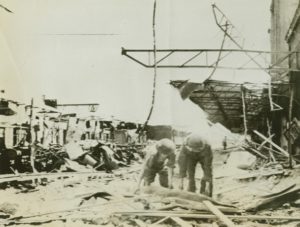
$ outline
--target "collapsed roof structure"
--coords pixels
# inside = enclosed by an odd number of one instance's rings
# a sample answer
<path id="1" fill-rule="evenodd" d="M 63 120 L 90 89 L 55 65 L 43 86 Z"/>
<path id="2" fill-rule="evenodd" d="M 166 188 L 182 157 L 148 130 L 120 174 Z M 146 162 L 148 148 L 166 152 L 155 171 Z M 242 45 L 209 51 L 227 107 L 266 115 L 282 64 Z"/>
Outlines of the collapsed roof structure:
<path id="1" fill-rule="evenodd" d="M 281 65 L 285 61 L 291 56 L 297 56 L 297 51 L 280 53 L 283 56 L 270 64 L 269 59 L 274 53 L 270 51 L 254 50 L 249 50 L 244 48 L 244 40 L 241 34 L 221 10 L 214 3 L 212 6 L 214 18 L 217 25 L 224 35 L 220 49 L 128 49 L 122 48 L 122 54 L 137 63 L 147 68 L 193 68 L 210 70 L 206 79 L 201 82 L 192 80 L 171 80 L 170 84 L 179 90 L 183 99 L 188 97 L 209 115 L 209 119 L 214 122 L 219 122 L 231 129 L 239 131 L 243 128 L 246 134 L 249 129 L 257 129 L 262 128 L 262 132 L 266 132 L 267 121 L 271 119 L 271 113 L 284 109 L 288 109 L 287 95 L 289 91 L 289 83 L 279 80 L 270 80 L 280 71 L 281 76 L 293 71 L 298 71 L 300 70 Z M 240 75 L 247 71 L 258 73 L 268 77 L 264 81 L 256 82 L 250 82 L 234 80 L 228 80 L 220 78 L 215 79 L 215 73 L 224 70 L 238 71 Z M 224 44 L 227 39 L 237 48 L 231 49 L 224 48 Z"/>
<path id="2" fill-rule="evenodd" d="M 251 128 L 256 128 L 261 124 L 263 124 L 266 117 L 269 112 L 270 107 L 268 97 L 268 84 L 242 83 L 238 83 L 214 80 L 210 80 L 203 83 L 194 83 L 198 87 L 190 94 L 190 99 L 203 110 L 208 113 L 209 120 L 213 122 L 219 122 L 221 123 L 230 129 L 239 129 L 243 124 L 243 118 L 245 113 L 248 126 Z M 185 87 L 189 86 L 189 82 L 177 80 L 178 81 L 171 81 L 170 84 L 178 89 L 183 94 Z M 244 105 L 247 111 L 242 110 Z M 276 85 L 273 86 L 276 90 Z"/>

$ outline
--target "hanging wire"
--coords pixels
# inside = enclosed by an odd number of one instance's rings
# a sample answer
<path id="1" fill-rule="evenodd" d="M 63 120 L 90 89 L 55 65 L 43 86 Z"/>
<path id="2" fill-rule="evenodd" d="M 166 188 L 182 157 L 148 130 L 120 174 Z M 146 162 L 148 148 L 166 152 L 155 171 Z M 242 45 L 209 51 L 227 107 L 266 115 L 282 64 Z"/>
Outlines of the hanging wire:
<path id="1" fill-rule="evenodd" d="M 0 3 L 0 7 L 6 11 L 10 13 L 13 13 L 11 10 L 1 4 Z"/>
<path id="2" fill-rule="evenodd" d="M 220 50 L 218 54 L 217 60 L 215 64 L 215 66 L 212 71 L 208 77 L 205 81 L 208 81 L 210 78 L 211 80 L 211 78 L 215 72 L 218 66 L 219 62 L 221 58 L 222 51 L 224 47 L 225 41 L 227 34 L 226 36 L 226 32 L 224 32 L 224 33 L 221 45 Z M 226 25 L 225 31 L 227 31 L 227 27 Z"/>
<path id="3" fill-rule="evenodd" d="M 270 107 L 270 110 L 272 111 L 276 110 L 274 108 L 274 105 L 272 97 L 272 80 L 271 75 L 268 79 L 268 95 Z"/>
<path id="4" fill-rule="evenodd" d="M 247 125 L 247 119 L 246 104 L 245 89 L 243 85 L 241 85 L 241 89 L 242 101 L 243 111 L 243 115 L 244 131 L 244 138 L 246 138 L 248 130 Z"/>
<path id="5" fill-rule="evenodd" d="M 215 20 L 217 24 L 218 27 L 225 33 L 227 33 L 228 38 L 240 49 L 243 50 L 243 45 L 236 41 L 236 36 L 235 38 L 232 34 L 228 34 L 232 32 L 230 31 L 237 32 L 238 35 L 237 38 L 241 38 L 242 37 L 241 34 L 233 25 L 228 19 L 222 11 L 214 4 L 213 6 L 212 4 L 213 10 L 213 12 L 215 16 Z M 245 53 L 251 60 L 254 63 L 260 68 L 266 72 L 270 77 L 269 82 L 268 92 L 269 96 L 270 107 L 271 111 L 273 111 L 281 109 L 281 107 L 274 103 L 272 99 L 272 94 L 271 77 L 269 72 L 262 67 L 260 63 L 255 60 L 249 53 L 245 52 Z M 216 13 L 220 14 L 227 19 L 227 22 L 230 26 L 229 32 L 224 30 L 223 26 L 220 24 L 216 15 Z M 228 27 L 227 25 L 226 28 Z M 275 109 L 274 107 L 275 105 Z"/>
<path id="6" fill-rule="evenodd" d="M 156 0 L 154 0 L 153 15 L 153 22 L 152 26 L 153 34 L 153 47 L 154 53 L 153 51 L 154 69 L 153 85 L 152 100 L 151 105 L 148 116 L 144 124 L 140 133 L 142 133 L 146 127 L 147 126 L 152 114 L 154 108 L 156 92 L 157 71 L 157 66 L 156 51 L 157 53 L 156 44 L 156 26 L 155 22 L 156 12 Z"/>
<path id="7" fill-rule="evenodd" d="M 272 126 L 269 118 L 267 118 L 266 123 L 267 121 L 268 135 L 270 139 L 271 141 L 272 139 L 272 135 L 271 130 L 272 132 Z M 276 160 L 272 152 L 272 145 L 270 142 L 269 147 L 268 153 L 269 151 L 270 158 L 272 162 L 276 162 Z"/>

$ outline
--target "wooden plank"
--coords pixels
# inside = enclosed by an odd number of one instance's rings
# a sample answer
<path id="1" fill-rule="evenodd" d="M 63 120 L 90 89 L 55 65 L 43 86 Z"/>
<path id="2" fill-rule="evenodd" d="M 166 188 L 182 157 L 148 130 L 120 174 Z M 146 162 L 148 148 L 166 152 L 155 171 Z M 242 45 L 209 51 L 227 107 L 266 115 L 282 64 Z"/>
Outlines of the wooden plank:
<path id="1" fill-rule="evenodd" d="M 266 143 L 267 143 L 269 142 L 265 140 L 265 141 L 262 142 L 257 149 L 259 151 L 263 148 Z M 276 134 L 273 134 L 267 138 L 270 140 L 275 136 L 275 135 Z"/>
<path id="2" fill-rule="evenodd" d="M 208 211 L 209 211 L 207 207 L 200 202 L 196 202 L 189 200 L 182 199 L 175 197 L 167 197 L 162 200 L 163 203 L 168 202 L 169 202 L 173 205 L 184 208 L 189 210 Z M 237 208 L 220 206 L 217 206 L 220 211 L 226 213 L 241 213 Z"/>
<path id="3" fill-rule="evenodd" d="M 167 217 L 165 217 L 154 223 L 149 226 L 155 226 L 161 223 L 162 223 L 170 218 L 168 215 Z"/>
<path id="4" fill-rule="evenodd" d="M 190 192 L 174 189 L 168 189 L 163 187 L 151 185 L 143 188 L 142 187 L 142 192 L 146 194 L 151 194 L 162 197 L 162 198 L 171 197 L 176 197 L 181 199 L 190 200 L 196 202 L 201 202 L 205 200 L 210 201 L 214 204 L 217 205 L 225 206 L 230 207 L 235 207 L 233 206 L 228 204 L 224 204 L 220 202 L 216 201 L 209 197 L 204 195 Z"/>
<path id="5" fill-rule="evenodd" d="M 269 119 L 267 119 L 267 124 L 268 132 L 269 140 L 272 140 L 271 129 L 271 125 Z M 272 145 L 270 144 L 269 143 L 269 148 L 268 150 L 270 157 L 273 162 L 276 162 L 275 156 L 273 154 L 271 150 L 272 149 Z M 273 135 L 275 135 L 274 133 Z"/>
<path id="6" fill-rule="evenodd" d="M 175 204 L 171 204 L 169 205 L 163 206 L 159 208 L 157 208 L 157 210 L 161 210 L 162 211 L 167 210 L 171 210 L 178 207 L 179 206 Z"/>
<path id="7" fill-rule="evenodd" d="M 280 195 L 281 194 L 287 192 L 296 186 L 296 184 L 293 184 L 289 186 L 282 190 L 281 191 L 266 195 L 260 196 L 262 198 L 268 198 Z"/>
<path id="8" fill-rule="evenodd" d="M 97 177 L 104 178 L 112 175 L 113 174 L 108 174 L 104 172 L 67 172 L 63 173 L 40 173 L 26 174 L 10 175 L 12 174 L 1 176 L 0 179 L 0 183 L 15 181 L 24 181 L 38 179 L 46 178 L 49 179 L 60 179 L 78 176 L 91 177 Z M 114 175 L 114 177 L 119 177 L 116 175 Z"/>
<path id="9" fill-rule="evenodd" d="M 289 153 L 284 150 L 279 146 L 272 141 L 267 138 L 262 134 L 255 130 L 254 129 L 254 133 L 260 137 L 264 140 L 271 144 L 274 147 L 280 151 L 285 155 L 283 156 L 289 157 Z"/>
<path id="10" fill-rule="evenodd" d="M 147 227 L 148 225 L 144 222 L 138 219 L 134 219 L 134 220 L 138 226 L 143 227 Z"/>
<path id="11" fill-rule="evenodd" d="M 282 175 L 286 172 L 280 170 L 278 171 L 269 172 L 261 173 L 251 173 L 243 174 L 234 178 L 234 179 L 243 180 L 251 178 L 264 177 L 269 177 L 275 175 Z"/>
<path id="12" fill-rule="evenodd" d="M 116 170 L 112 173 L 107 173 L 103 171 L 98 171 L 78 172 L 67 172 L 49 173 L 45 172 L 31 173 L 20 173 L 16 175 L 17 174 L 1 174 L 0 176 L 0 180 L 17 180 L 17 178 L 23 178 L 27 177 L 38 178 L 44 177 L 44 178 L 53 176 L 54 177 L 66 177 L 71 176 L 69 177 L 76 176 L 84 176 L 105 177 L 109 177 L 111 178 L 112 176 L 117 177 L 121 176 L 123 174 L 128 174 L 133 173 L 141 170 L 137 168 L 132 169 L 134 170 L 127 170 L 125 171 L 124 169 Z"/>
<path id="13" fill-rule="evenodd" d="M 266 160 L 268 160 L 268 157 L 262 154 L 258 151 L 255 149 L 250 147 L 249 149 L 260 157 Z"/>
<path id="14" fill-rule="evenodd" d="M 285 156 L 282 152 L 278 151 L 279 150 L 270 149 L 270 147 L 268 147 L 265 145 L 262 147 L 267 150 L 271 150 L 272 152 L 285 157 Z M 261 144 L 257 143 L 256 143 L 252 141 L 250 142 L 258 146 Z M 243 149 L 245 146 L 250 146 L 248 145 L 243 145 Z"/>
<path id="15" fill-rule="evenodd" d="M 235 227 L 236 225 L 226 216 L 215 206 L 209 201 L 206 200 L 206 201 L 201 202 L 214 214 L 227 226 L 230 227 Z"/>
<path id="16" fill-rule="evenodd" d="M 95 204 L 86 206 L 82 206 L 74 208 L 67 209 L 54 211 L 43 213 L 35 214 L 27 216 L 18 216 L 12 217 L 8 219 L 4 220 L 4 223 L 9 222 L 16 220 L 20 220 L 34 218 L 38 217 L 47 216 L 55 214 L 59 214 L 60 215 L 63 213 L 67 212 L 71 212 L 81 210 L 94 208 L 103 206 L 107 205 L 118 204 L 118 203 L 122 204 L 128 200 L 129 199 L 123 199 L 115 201 L 110 201 L 103 203 L 99 204 Z M 0 227 L 2 223 L 0 219 Z"/>
<path id="17" fill-rule="evenodd" d="M 258 202 L 257 204 L 253 205 L 246 209 L 246 211 L 255 211 L 272 208 L 274 209 L 281 206 L 285 203 L 289 203 L 298 199 L 298 194 L 300 191 L 300 187 L 297 188 L 291 191 L 289 190 L 286 192 L 275 195 L 276 196 L 269 197 L 263 200 Z"/>
<path id="18" fill-rule="evenodd" d="M 194 219 L 211 219 L 215 220 L 218 219 L 215 215 L 211 214 L 192 213 L 188 214 L 186 212 L 184 213 L 160 212 L 162 211 L 156 212 L 138 212 L 134 211 L 136 212 L 117 212 L 113 213 L 116 215 L 133 216 L 159 217 L 164 217 L 168 216 L 168 218 L 171 217 L 191 218 Z M 296 221 L 300 221 L 300 217 L 283 216 L 279 216 L 249 215 L 227 215 L 227 217 L 232 219 L 235 220 L 279 220 Z"/>
<path id="19" fill-rule="evenodd" d="M 185 221 L 179 217 L 171 217 L 171 219 L 181 226 L 184 227 L 193 227 L 191 224 Z"/>

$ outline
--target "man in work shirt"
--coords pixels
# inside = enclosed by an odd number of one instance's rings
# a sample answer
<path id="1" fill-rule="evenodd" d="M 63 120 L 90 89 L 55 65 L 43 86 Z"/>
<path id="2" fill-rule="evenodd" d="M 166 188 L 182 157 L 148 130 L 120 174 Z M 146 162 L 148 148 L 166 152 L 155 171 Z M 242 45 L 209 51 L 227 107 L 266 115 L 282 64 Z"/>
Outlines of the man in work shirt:
<path id="1" fill-rule="evenodd" d="M 137 191 L 139 191 L 142 180 L 144 180 L 144 186 L 148 186 L 153 183 L 157 174 L 159 175 L 159 181 L 161 186 L 165 187 L 172 188 L 173 170 L 175 166 L 175 157 L 176 159 L 175 152 L 176 146 L 171 140 L 167 139 L 162 139 L 156 143 L 156 145 L 149 150 L 147 152 L 143 166 L 140 175 L 138 182 Z"/>
<path id="2" fill-rule="evenodd" d="M 203 176 L 201 182 L 200 193 L 205 194 L 212 197 L 213 187 L 213 183 L 212 164 L 213 156 L 212 152 L 211 147 L 207 141 L 200 135 L 193 133 L 186 138 L 185 142 L 182 147 L 178 159 L 179 169 L 179 173 L 181 180 L 180 184 L 180 188 L 183 189 L 183 180 L 186 176 L 186 173 L 188 173 L 188 191 L 195 192 L 196 188 L 195 181 L 195 172 L 197 163 L 200 163 L 203 171 Z M 209 185 L 208 190 L 206 190 L 207 184 Z"/>

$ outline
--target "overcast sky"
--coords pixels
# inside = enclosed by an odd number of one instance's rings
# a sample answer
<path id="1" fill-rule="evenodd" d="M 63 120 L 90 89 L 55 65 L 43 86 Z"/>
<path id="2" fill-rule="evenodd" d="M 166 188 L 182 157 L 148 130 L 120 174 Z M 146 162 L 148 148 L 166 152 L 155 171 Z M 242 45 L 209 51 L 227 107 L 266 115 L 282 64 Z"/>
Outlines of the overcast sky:
<path id="1" fill-rule="evenodd" d="M 144 68 L 127 58 L 121 55 L 121 47 L 130 48 L 153 48 L 152 25 L 153 0 L 2 0 L 1 3 L 14 12 L 10 14 L 0 8 L 0 24 L 1 28 L 0 39 L 0 88 L 5 89 L 8 95 L 19 100 L 28 101 L 30 97 L 40 97 L 44 94 L 49 98 L 57 98 L 59 103 L 70 103 L 93 102 L 100 103 L 100 109 L 107 113 L 128 118 L 145 119 L 150 107 L 152 88 L 153 70 Z M 222 34 L 215 24 L 211 7 L 212 0 L 157 0 L 157 48 L 219 48 L 222 40 Z M 214 2 L 218 5 L 245 37 L 248 48 L 265 50 L 269 49 L 270 7 L 270 0 L 219 0 Z M 209 72 L 201 69 L 187 70 L 180 69 L 176 70 L 158 70 L 158 87 L 156 113 L 160 115 L 159 109 L 168 115 L 172 112 L 170 108 L 171 92 L 168 83 L 170 79 L 204 78 Z M 250 79 L 265 79 L 264 75 L 256 71 L 252 72 L 246 76 Z M 224 74 L 220 73 L 216 75 L 219 79 L 231 74 L 235 79 L 244 73 L 241 72 L 228 72 Z M 102 35 L 61 35 L 63 34 L 104 34 Z"/>

